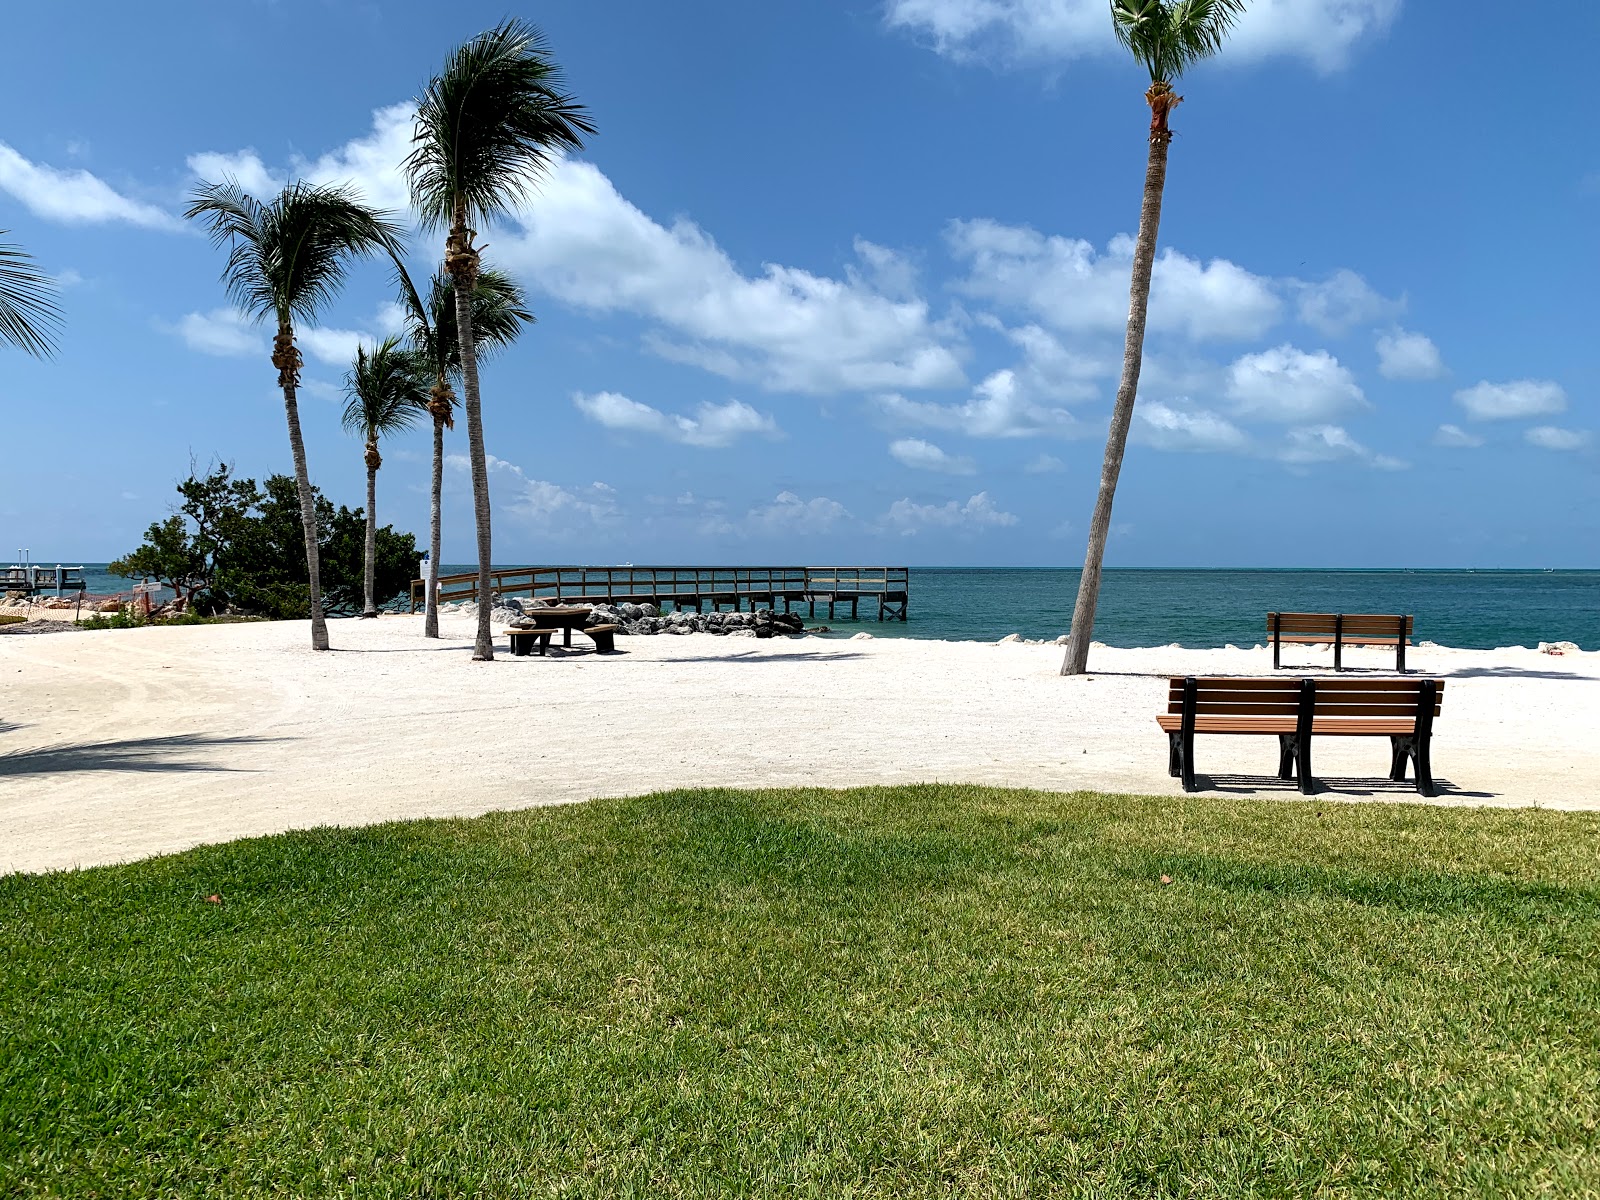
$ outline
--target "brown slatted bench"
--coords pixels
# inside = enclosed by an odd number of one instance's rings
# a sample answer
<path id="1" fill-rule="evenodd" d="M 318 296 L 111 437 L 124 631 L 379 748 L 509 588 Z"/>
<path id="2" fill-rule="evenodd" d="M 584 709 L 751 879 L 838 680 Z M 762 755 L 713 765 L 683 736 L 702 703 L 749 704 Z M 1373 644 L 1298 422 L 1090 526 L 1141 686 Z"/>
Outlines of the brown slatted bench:
<path id="1" fill-rule="evenodd" d="M 1185 792 L 1195 791 L 1194 742 L 1196 734 L 1276 734 L 1280 744 L 1278 778 L 1298 780 L 1300 792 L 1312 795 L 1311 745 L 1317 736 L 1388 736 L 1391 742 L 1391 781 L 1403 781 L 1408 761 L 1415 766 L 1416 791 L 1427 797 L 1435 794 L 1431 770 L 1431 732 L 1442 703 L 1443 680 L 1259 679 L 1175 677 L 1170 679 L 1168 710 L 1156 719 L 1169 738 L 1169 774 L 1182 779 Z"/>
<path id="2" fill-rule="evenodd" d="M 1273 652 L 1273 668 L 1280 669 L 1280 652 L 1282 643 L 1318 644 L 1331 643 L 1334 647 L 1334 670 L 1342 671 L 1342 651 L 1345 645 L 1395 646 L 1396 652 L 1396 671 L 1405 674 L 1405 650 L 1413 630 L 1413 617 L 1408 615 L 1362 614 L 1286 613 L 1268 612 L 1267 629 Z"/>

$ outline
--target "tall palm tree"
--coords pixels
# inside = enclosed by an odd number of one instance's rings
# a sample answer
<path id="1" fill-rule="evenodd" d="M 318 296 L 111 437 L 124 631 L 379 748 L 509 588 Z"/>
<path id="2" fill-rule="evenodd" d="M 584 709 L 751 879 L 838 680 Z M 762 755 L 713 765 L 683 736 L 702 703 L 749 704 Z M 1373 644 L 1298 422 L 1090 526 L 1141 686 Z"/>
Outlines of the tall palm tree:
<path id="1" fill-rule="evenodd" d="M 491 564 L 490 508 L 472 304 L 480 272 L 480 248 L 475 245 L 476 224 L 508 213 L 529 195 L 540 177 L 562 153 L 583 148 L 583 136 L 595 133 L 584 108 L 561 89 L 562 77 L 540 32 L 527 22 L 510 19 L 456 49 L 419 98 L 413 150 L 405 164 L 414 201 L 428 229 L 448 228 L 444 268 L 455 284 L 457 327 L 477 531 L 479 613 L 474 660 L 493 660 L 489 575 Z"/>
<path id="2" fill-rule="evenodd" d="M 20 245 L 0 242 L 0 338 L 36 357 L 46 357 L 55 350 L 54 331 L 60 320 L 60 311 L 54 299 L 55 285 L 53 280 L 34 266 L 32 258 Z M 0 230 L 0 236 L 10 231 Z"/>
<path id="3" fill-rule="evenodd" d="M 257 201 L 231 179 L 218 184 L 203 184 L 195 190 L 185 218 L 202 220 L 215 244 L 230 251 L 223 275 L 229 295 L 242 311 L 259 321 L 272 318 L 277 324 L 271 359 L 282 390 L 302 514 L 309 581 L 313 649 L 329 649 L 326 621 L 322 608 L 316 519 L 297 407 L 297 389 L 303 360 L 295 342 L 294 319 L 310 320 L 340 289 L 351 259 L 381 252 L 400 256 L 402 229 L 388 214 L 366 208 L 350 188 L 293 182 L 271 201 Z"/>
<path id="4" fill-rule="evenodd" d="M 435 379 L 424 405 L 433 422 L 433 441 L 428 568 L 426 587 L 424 636 L 438 638 L 438 579 L 441 548 L 443 441 L 445 428 L 453 428 L 454 384 L 460 377 L 461 364 L 453 279 L 442 271 L 434 273 L 425 303 L 401 264 L 395 264 L 412 349 L 427 364 Z M 535 317 L 527 308 L 523 291 L 509 276 L 491 268 L 481 268 L 471 302 L 475 347 L 480 357 L 515 340 L 524 325 L 534 323 Z"/>
<path id="5" fill-rule="evenodd" d="M 1247 0 L 1109 0 L 1116 38 L 1148 70 L 1151 83 L 1144 97 L 1151 111 L 1148 158 L 1138 236 L 1134 253 L 1122 374 L 1109 430 L 1097 500 L 1090 524 L 1088 545 L 1062 670 L 1063 675 L 1085 673 L 1101 580 L 1102 566 L 1114 499 L 1132 417 L 1140 372 L 1149 295 L 1170 143 L 1169 114 L 1182 100 L 1172 86 L 1187 66 L 1218 52 Z"/>
<path id="6" fill-rule="evenodd" d="M 361 345 L 345 382 L 348 401 L 341 420 L 346 430 L 364 438 L 367 479 L 363 617 L 375 618 L 376 478 L 382 463 L 378 440 L 411 427 L 428 401 L 428 377 L 421 357 L 402 347 L 398 336 L 385 339 L 369 354 Z"/>

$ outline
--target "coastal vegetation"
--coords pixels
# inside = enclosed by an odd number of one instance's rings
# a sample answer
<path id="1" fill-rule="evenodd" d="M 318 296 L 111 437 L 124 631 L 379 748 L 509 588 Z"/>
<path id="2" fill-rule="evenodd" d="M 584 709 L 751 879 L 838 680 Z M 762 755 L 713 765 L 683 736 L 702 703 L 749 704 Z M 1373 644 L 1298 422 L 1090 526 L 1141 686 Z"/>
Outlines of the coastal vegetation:
<path id="1" fill-rule="evenodd" d="M 1183 99 L 1173 87 L 1185 68 L 1218 52 L 1245 5 L 1245 0 L 1111 0 L 1110 9 L 1117 40 L 1147 69 L 1151 83 L 1144 97 L 1151 111 L 1147 167 L 1130 283 L 1130 302 L 1121 377 L 1108 433 L 1100 481 L 1061 674 L 1069 676 L 1086 672 L 1114 499 L 1137 395 L 1150 290 L 1171 138 L 1170 113 Z"/>
<path id="2" fill-rule="evenodd" d="M 491 520 L 473 306 L 482 264 L 476 236 L 483 222 L 508 213 L 527 197 L 555 156 L 583 148 L 583 137 L 596 132 L 582 105 L 562 89 L 562 74 L 541 34 L 530 23 L 508 19 L 456 49 L 419 98 L 413 151 L 404 163 L 414 204 L 426 229 L 447 229 L 443 270 L 453 280 L 461 379 L 473 492 L 480 596 L 490 594 Z M 489 604 L 480 604 L 473 658 L 486 661 L 494 658 Z"/>
<path id="3" fill-rule="evenodd" d="M 32 258 L 21 245 L 0 241 L 0 339 L 36 357 L 46 357 L 55 350 L 55 333 L 60 321 L 60 311 L 55 299 L 56 287 L 53 279 L 35 266 Z M 10 231 L 0 229 L 0 238 Z"/>
<path id="4" fill-rule="evenodd" d="M 347 403 L 341 419 L 346 430 L 364 439 L 364 462 L 367 473 L 365 520 L 363 617 L 377 617 L 374 598 L 376 542 L 376 478 L 382 463 L 379 440 L 410 428 L 428 401 L 428 381 L 423 363 L 413 354 L 401 347 L 399 337 L 389 337 L 368 353 L 366 346 L 360 346 L 345 382 Z"/>
<path id="5" fill-rule="evenodd" d="M 929 1196 L 1588 1195 L 1600 1187 L 1595 1056 L 1600 1039 L 1600 825 L 1594 814 L 1007 791 L 960 785 L 840 791 L 686 791 L 458 820 L 310 830 L 111 867 L 0 881 L 0 1195 L 786 1195 Z"/>
<path id="6" fill-rule="evenodd" d="M 339 292 L 351 260 L 380 253 L 400 257 L 402 228 L 387 215 L 366 207 L 350 188 L 293 182 L 265 203 L 248 194 L 233 180 L 197 187 L 185 216 L 203 223 L 216 245 L 230 252 L 223 276 L 231 299 L 248 317 L 275 322 L 272 360 L 283 396 L 302 526 L 312 646 L 319 651 L 330 648 L 321 594 L 317 511 L 307 466 L 297 401 L 302 357 L 295 340 L 295 318 L 311 321 Z"/>
<path id="7" fill-rule="evenodd" d="M 177 484 L 179 511 L 149 527 L 139 548 L 108 566 L 110 573 L 129 578 L 149 577 L 173 590 L 187 611 L 203 615 L 227 611 L 284 619 L 304 619 L 312 593 L 303 546 L 303 522 L 297 481 L 286 475 L 269 476 L 261 488 L 254 480 L 234 478 L 230 464 L 218 464 Z M 312 495 L 317 532 L 318 589 L 327 612 L 352 614 L 362 610 L 368 589 L 368 523 L 362 511 L 334 505 L 313 487 Z M 385 526 L 372 528 L 371 593 L 386 602 L 407 592 L 416 559 L 415 537 Z"/>

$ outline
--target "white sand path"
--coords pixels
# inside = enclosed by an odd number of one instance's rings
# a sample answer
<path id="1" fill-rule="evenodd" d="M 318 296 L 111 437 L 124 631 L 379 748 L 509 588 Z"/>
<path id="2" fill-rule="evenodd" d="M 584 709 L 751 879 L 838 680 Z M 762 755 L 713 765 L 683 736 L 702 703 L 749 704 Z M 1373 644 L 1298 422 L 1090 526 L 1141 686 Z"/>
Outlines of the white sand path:
<path id="1" fill-rule="evenodd" d="M 623 654 L 596 657 L 579 634 L 570 653 L 470 662 L 470 621 L 447 616 L 439 643 L 420 638 L 420 616 L 333 623 L 334 653 L 312 653 L 305 622 L 0 636 L 0 873 L 97 865 L 294 828 L 451 816 L 691 786 L 841 786 L 941 781 L 1171 795 L 1181 790 L 1166 773 L 1166 740 L 1155 724 L 1169 673 L 1265 674 L 1271 670 L 1266 650 L 1095 649 L 1091 677 L 1059 677 L 1059 647 L 922 641 L 684 637 L 618 638 Z M 1552 656 L 1525 649 L 1468 650 L 1414 649 L 1407 665 L 1449 680 L 1433 753 L 1443 803 L 1600 809 L 1600 652 Z M 1321 739 L 1314 766 L 1326 800 L 1417 799 L 1385 778 L 1389 746 L 1380 739 Z M 1198 742 L 1198 770 L 1220 793 L 1294 797 L 1293 785 L 1276 782 L 1273 738 L 1210 738 Z M 1346 665 L 1380 671 L 1393 660 L 1378 651 L 1347 651 Z M 1296 660 L 1326 673 L 1331 655 L 1306 651 Z"/>

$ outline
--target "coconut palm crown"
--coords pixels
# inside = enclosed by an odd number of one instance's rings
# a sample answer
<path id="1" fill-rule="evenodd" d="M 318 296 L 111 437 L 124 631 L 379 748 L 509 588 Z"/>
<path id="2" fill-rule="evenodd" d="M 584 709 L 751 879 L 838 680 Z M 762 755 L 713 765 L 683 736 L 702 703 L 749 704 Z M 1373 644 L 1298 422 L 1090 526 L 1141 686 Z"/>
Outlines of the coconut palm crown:
<path id="1" fill-rule="evenodd" d="M 427 228 L 447 228 L 444 268 L 455 284 L 458 344 L 477 533 L 479 614 L 474 659 L 493 660 L 490 600 L 491 529 L 472 305 L 481 266 L 474 225 L 510 212 L 531 196 L 540 178 L 562 154 L 582 148 L 584 136 L 595 133 L 583 107 L 562 89 L 562 77 L 541 34 L 531 24 L 515 19 L 504 21 L 455 50 L 418 100 L 413 150 L 404 163 L 414 202 Z"/>
<path id="2" fill-rule="evenodd" d="M 0 339 L 36 357 L 46 357 L 55 351 L 54 332 L 60 321 L 60 311 L 54 299 L 55 285 L 52 278 L 34 266 L 31 256 L 19 245 L 0 241 Z M 0 236 L 9 231 L 0 230 Z"/>
<path id="3" fill-rule="evenodd" d="M 1173 83 L 1188 66 L 1219 51 L 1237 18 L 1244 12 L 1247 0 L 1109 0 L 1115 36 L 1147 70 L 1152 81 L 1144 97 L 1151 111 L 1147 171 L 1130 283 L 1130 300 L 1122 375 L 1111 420 L 1096 503 L 1089 527 L 1088 544 L 1061 673 L 1082 675 L 1086 670 L 1112 508 L 1137 394 L 1151 281 L 1171 138 L 1169 114 L 1184 99 L 1173 90 Z"/>
<path id="4" fill-rule="evenodd" d="M 272 319 L 276 326 L 271 359 L 282 390 L 305 532 L 313 649 L 328 649 L 327 627 L 321 604 L 320 569 L 315 513 L 297 407 L 297 392 L 303 360 L 295 342 L 294 319 L 311 320 L 339 292 L 353 259 L 381 252 L 397 258 L 402 250 L 402 227 L 387 214 L 366 207 L 351 188 L 294 182 L 269 201 L 257 200 L 231 179 L 198 186 L 184 215 L 205 225 L 214 244 L 230 252 L 223 274 L 228 294 L 241 311 L 259 321 Z"/>

